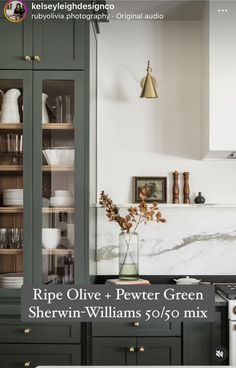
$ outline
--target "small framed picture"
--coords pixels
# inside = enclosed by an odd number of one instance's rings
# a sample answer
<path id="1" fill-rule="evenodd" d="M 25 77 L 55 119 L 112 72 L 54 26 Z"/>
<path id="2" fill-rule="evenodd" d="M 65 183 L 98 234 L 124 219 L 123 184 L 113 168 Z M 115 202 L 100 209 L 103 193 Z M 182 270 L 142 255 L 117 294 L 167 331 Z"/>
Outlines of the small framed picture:
<path id="1" fill-rule="evenodd" d="M 137 203 L 141 201 L 139 195 L 143 188 L 143 187 L 147 187 L 148 189 L 148 196 L 146 202 L 149 203 L 155 201 L 159 203 L 166 203 L 167 201 L 167 177 L 134 177 L 133 180 L 133 199 L 135 203 Z"/>

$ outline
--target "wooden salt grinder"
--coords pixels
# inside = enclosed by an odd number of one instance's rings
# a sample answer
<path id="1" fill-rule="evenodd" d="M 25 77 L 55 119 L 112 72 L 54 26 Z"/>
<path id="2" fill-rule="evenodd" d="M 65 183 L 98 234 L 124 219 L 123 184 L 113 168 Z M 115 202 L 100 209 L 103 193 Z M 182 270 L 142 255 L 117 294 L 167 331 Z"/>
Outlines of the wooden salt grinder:
<path id="1" fill-rule="evenodd" d="M 180 172 L 177 171 L 173 172 L 173 203 L 175 204 L 179 204 L 179 182 L 178 184 L 179 177 L 179 173 Z"/>
<path id="2" fill-rule="evenodd" d="M 184 181 L 183 194 L 184 200 L 184 204 L 190 204 L 190 200 L 189 195 L 190 195 L 189 180 L 189 172 L 185 172 L 183 173 Z"/>

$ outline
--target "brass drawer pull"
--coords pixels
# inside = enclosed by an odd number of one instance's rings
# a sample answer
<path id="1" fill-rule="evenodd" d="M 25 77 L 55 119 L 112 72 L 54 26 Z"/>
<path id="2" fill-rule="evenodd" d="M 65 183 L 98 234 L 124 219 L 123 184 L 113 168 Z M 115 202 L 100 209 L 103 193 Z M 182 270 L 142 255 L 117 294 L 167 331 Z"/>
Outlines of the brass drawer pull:
<path id="1" fill-rule="evenodd" d="M 140 323 L 136 321 L 136 322 L 133 323 L 133 326 L 138 327 L 140 326 Z"/>
<path id="2" fill-rule="evenodd" d="M 31 329 L 30 328 L 26 328 L 25 330 L 24 328 L 24 334 L 27 335 L 31 333 Z"/>
<path id="3" fill-rule="evenodd" d="M 41 60 L 39 56 L 34 56 L 34 59 L 36 62 L 40 62 Z"/>
<path id="4" fill-rule="evenodd" d="M 30 56 L 26 55 L 25 58 L 25 59 L 27 62 L 31 62 L 32 61 Z"/>
<path id="5" fill-rule="evenodd" d="M 25 368 L 30 367 L 31 363 L 28 361 L 24 363 L 24 366 Z"/>
<path id="6" fill-rule="evenodd" d="M 133 347 L 131 347 L 127 350 L 131 353 L 134 353 L 135 352 L 135 348 Z"/>
<path id="7" fill-rule="evenodd" d="M 143 353 L 145 350 L 146 349 L 142 346 L 138 349 L 139 351 L 139 352 Z"/>

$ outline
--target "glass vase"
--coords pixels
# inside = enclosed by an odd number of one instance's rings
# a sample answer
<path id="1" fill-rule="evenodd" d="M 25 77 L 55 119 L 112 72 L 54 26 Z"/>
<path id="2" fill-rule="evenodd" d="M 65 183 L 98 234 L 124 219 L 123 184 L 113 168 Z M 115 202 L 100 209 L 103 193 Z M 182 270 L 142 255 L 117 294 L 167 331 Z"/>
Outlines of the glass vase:
<path id="1" fill-rule="evenodd" d="M 124 231 L 119 234 L 119 279 L 122 280 L 130 280 L 130 281 L 139 279 L 139 238 L 137 232 L 126 232 Z"/>

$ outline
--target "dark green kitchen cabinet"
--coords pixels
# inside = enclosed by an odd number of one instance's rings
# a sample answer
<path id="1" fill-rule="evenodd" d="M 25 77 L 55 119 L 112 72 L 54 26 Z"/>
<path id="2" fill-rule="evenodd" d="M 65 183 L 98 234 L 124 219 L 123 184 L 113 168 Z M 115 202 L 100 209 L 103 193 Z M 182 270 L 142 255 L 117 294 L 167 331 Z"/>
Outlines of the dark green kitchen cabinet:
<path id="1" fill-rule="evenodd" d="M 181 365 L 181 339 L 177 337 L 141 337 L 143 338 L 121 337 L 104 338 L 98 337 L 100 338 L 93 338 L 93 365 Z"/>
<path id="2" fill-rule="evenodd" d="M 22 343 L 26 344 L 51 343 L 77 344 L 81 343 L 81 323 L 68 324 L 56 323 L 27 323 L 21 322 L 20 317 L 13 317 L 8 316 L 0 318 L 0 343 Z"/>
<path id="3" fill-rule="evenodd" d="M 41 283 L 48 284 L 53 279 L 58 284 L 79 284 L 84 282 L 84 206 L 84 180 L 85 176 L 84 169 L 85 151 L 84 138 L 84 73 L 80 71 L 33 71 L 33 92 L 34 128 L 33 133 L 34 149 L 33 158 L 34 164 L 33 187 L 33 232 L 36 245 L 33 250 L 33 261 L 34 265 L 33 276 L 34 283 Z M 53 107 L 56 102 L 58 96 L 70 96 L 70 101 L 72 113 L 70 117 L 70 123 L 44 123 L 42 113 L 42 94 L 47 96 L 47 102 L 49 118 L 53 121 L 54 117 Z M 53 252 L 45 246 L 43 233 L 47 228 L 60 230 L 61 238 L 59 246 Z M 72 200 L 70 205 L 51 205 L 51 199 L 57 191 L 63 191 L 70 192 Z M 69 276 L 66 260 L 69 256 L 71 269 Z M 51 153 L 57 154 L 54 160 Z M 61 157 L 59 164 L 57 157 Z"/>
<path id="4" fill-rule="evenodd" d="M 216 355 L 216 349 L 224 348 L 227 352 L 228 348 L 228 328 L 227 305 L 220 307 L 216 307 L 215 316 L 215 320 L 212 322 L 201 322 L 191 321 L 183 323 L 183 365 L 219 365 L 221 364 L 226 365 L 228 364 L 227 356 L 225 361 L 219 360 Z"/>
<path id="5" fill-rule="evenodd" d="M 85 25 L 83 21 L 63 21 L 52 20 L 48 21 L 33 21 L 33 28 L 34 30 L 32 56 L 33 54 L 33 69 L 49 69 L 56 70 L 60 69 L 62 70 L 66 69 L 75 70 L 84 69 L 84 49 Z"/>
<path id="6" fill-rule="evenodd" d="M 1 143 L 11 140 L 21 142 L 16 151 L 0 148 L 0 229 L 20 229 L 21 241 L 17 238 L 11 247 L 4 241 L 0 248 L 0 274 L 11 273 L 21 281 L 10 286 L 1 282 L 0 293 L 0 368 L 35 367 L 39 365 L 66 365 L 80 365 L 87 349 L 83 332 L 83 324 L 45 323 L 24 323 L 20 321 L 20 288 L 22 283 L 43 285 L 54 284 L 67 284 L 74 285 L 88 282 L 90 269 L 89 263 L 95 256 L 95 252 L 89 258 L 89 243 L 95 245 L 96 204 L 96 150 L 97 78 L 97 48 L 96 30 L 93 24 L 78 22 L 60 23 L 60 27 L 53 22 L 42 25 L 31 22 L 30 18 L 19 24 L 12 24 L 2 17 L 0 24 L 0 39 L 6 50 L 0 54 L 0 129 Z M 11 206 L 4 203 L 3 194 L 6 189 L 23 190 L 22 202 Z M 18 97 L 13 102 L 18 114 L 13 114 L 13 121 L 3 106 L 5 96 L 9 91 L 13 94 L 17 93 Z M 56 246 L 52 248 L 45 246 L 42 229 L 57 230 Z M 52 205 L 51 198 L 55 197 L 56 190 L 69 192 L 70 196 L 69 204 Z M 46 156 L 45 151 L 52 153 L 53 149 L 62 152 L 60 162 L 53 161 Z M 63 101 L 69 101 L 65 114 L 61 113 Z M 31 58 L 30 62 L 24 59 L 27 55 Z M 39 60 L 33 60 L 33 56 L 39 56 Z M 37 42 L 33 41 L 32 36 L 37 37 Z M 66 155 L 70 160 L 65 161 Z"/>
<path id="7" fill-rule="evenodd" d="M 136 338 L 124 337 L 116 338 L 93 338 L 92 365 L 123 365 L 136 365 Z"/>
<path id="8" fill-rule="evenodd" d="M 174 337 L 149 337 L 151 338 L 145 337 L 137 338 L 137 365 L 154 365 L 152 366 L 161 365 L 181 365 L 181 339 Z"/>
<path id="9" fill-rule="evenodd" d="M 61 26 L 68 38 L 69 47 L 73 47 L 74 62 L 76 66 L 61 64 L 61 70 L 51 70 L 48 64 L 44 66 L 50 70 L 37 70 L 39 69 L 22 70 L 20 66 L 15 70 L 0 69 L 0 108 L 1 112 L 0 132 L 1 142 L 14 139 L 23 143 L 17 151 L 0 148 L 0 229 L 16 228 L 23 232 L 23 241 L 15 246 L 5 244 L 1 244 L 0 255 L 0 274 L 9 273 L 21 274 L 24 284 L 36 283 L 41 284 L 80 284 L 89 281 L 89 262 L 96 253 L 89 255 L 88 243 L 95 245 L 96 201 L 96 103 L 97 99 L 96 66 L 96 32 L 93 24 L 78 22 L 72 31 L 80 33 L 83 40 L 81 44 L 76 37 L 69 39 L 70 26 Z M 0 315 L 16 315 L 20 313 L 20 285 L 16 283 L 16 288 L 0 288 L 0 299 L 5 302 L 0 304 Z M 4 190 L 23 190 L 23 202 L 18 205 L 9 206 L 4 203 Z M 6 93 L 18 93 L 13 104 L 17 110 L 12 121 L 3 109 Z M 53 249 L 45 245 L 42 234 L 49 229 L 51 233 L 57 229 L 59 239 Z M 51 204 L 51 198 L 55 198 L 56 190 L 69 193 L 69 204 Z M 87 66 L 85 70 L 80 70 L 79 60 L 82 60 L 74 47 L 85 48 L 86 43 L 85 61 Z M 68 111 L 63 115 L 61 106 L 65 101 Z M 49 155 L 56 151 L 57 155 L 53 160 L 46 155 L 46 150 Z M 25 30 L 21 30 L 21 36 L 25 37 Z M 13 28 L 18 25 L 10 24 Z M 53 55 L 57 56 L 55 49 Z M 65 156 L 70 157 L 65 161 Z"/>
<path id="10" fill-rule="evenodd" d="M 32 19 L 30 1 L 27 5 L 29 11 L 25 20 L 19 23 L 13 23 L 6 19 L 4 15 L 4 11 L 5 1 L 0 1 L 0 42 L 3 47 L 0 56 L 0 69 L 35 69 L 40 70 L 44 69 L 57 70 L 83 70 L 85 66 L 84 54 L 85 50 L 85 22 L 72 20 L 64 21 L 60 21 L 51 19 L 45 21 Z"/>
<path id="11" fill-rule="evenodd" d="M 32 64 L 28 58 L 26 61 L 26 56 L 31 57 L 32 55 L 32 23 L 30 15 L 23 22 L 17 23 L 13 23 L 6 19 L 4 15 L 4 7 L 6 3 L 5 1 L 0 1 L 0 42 L 1 46 L 0 61 L 0 69 L 28 69 L 32 68 Z"/>
<path id="12" fill-rule="evenodd" d="M 6 345 L 2 344 L 4 345 L 0 345 L 0 364 L 1 368 L 15 368 L 26 367 L 35 368 L 42 365 L 46 366 L 55 365 L 81 365 L 81 349 L 80 345 L 71 345 L 67 346 L 63 345 L 44 345 L 16 344 Z"/>
<path id="13" fill-rule="evenodd" d="M 24 284 L 41 283 L 47 284 L 51 282 L 72 284 L 85 282 L 84 265 L 89 259 L 85 255 L 84 245 L 85 177 L 84 165 L 86 148 L 84 128 L 85 122 L 85 102 L 84 71 L 62 71 L 0 70 L 0 89 L 4 94 L 1 104 L 2 109 L 0 129 L 1 144 L 0 167 L 1 176 L 0 193 L 0 228 L 23 230 L 23 244 L 17 241 L 9 247 L 6 242 L 0 246 L 0 273 L 15 273 L 16 277 L 23 277 Z M 57 113 L 54 107 L 58 98 L 61 102 L 62 96 L 66 96 L 70 103 L 70 114 L 66 115 L 67 121 L 57 121 Z M 10 206 L 4 202 L 4 194 L 6 190 L 22 191 L 22 202 L 16 201 Z M 50 202 L 56 191 L 70 193 L 69 205 L 57 204 L 52 206 Z M 55 249 L 45 246 L 42 235 L 45 228 L 50 234 L 57 232 L 58 240 Z M 21 284 L 14 283 L 19 287 L 15 289 L 0 288 L 0 296 L 5 297 L 13 295 L 19 297 Z M 16 115 L 4 112 L 5 95 L 10 93 Z M 1 142 L 15 143 L 21 141 L 22 145 L 11 151 L 6 144 Z M 45 153 L 54 154 L 54 159 L 46 159 Z M 47 122 L 43 114 L 43 103 L 47 114 Z M 42 102 L 43 97 L 47 98 L 47 103 Z M 7 306 L 6 311 L 10 313 Z"/>
<path id="14" fill-rule="evenodd" d="M 135 337 L 142 336 L 149 336 L 147 337 L 156 336 L 181 336 L 181 322 L 164 322 L 160 321 L 148 322 L 141 322 L 135 321 L 137 322 L 110 322 L 105 324 L 99 323 L 92 323 L 92 335 L 95 336 L 137 336 Z"/>

